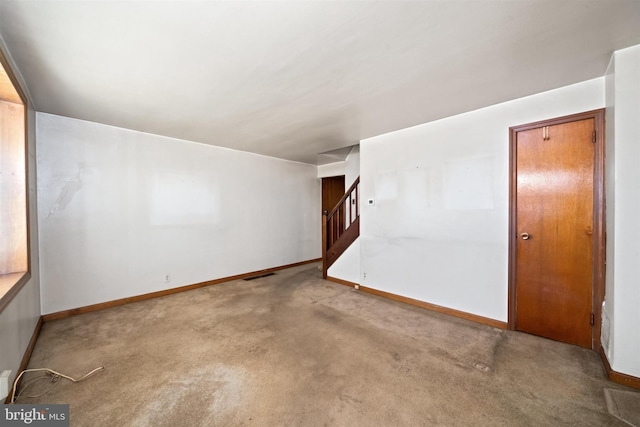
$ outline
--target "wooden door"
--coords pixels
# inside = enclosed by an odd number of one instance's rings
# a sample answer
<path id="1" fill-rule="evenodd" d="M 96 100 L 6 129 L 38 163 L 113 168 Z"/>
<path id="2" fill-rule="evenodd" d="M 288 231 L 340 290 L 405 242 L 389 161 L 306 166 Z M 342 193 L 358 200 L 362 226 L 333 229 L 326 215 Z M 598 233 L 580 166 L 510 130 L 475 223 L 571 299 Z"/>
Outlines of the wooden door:
<path id="1" fill-rule="evenodd" d="M 345 193 L 345 175 L 339 176 L 322 178 L 322 211 L 331 211 L 337 204 Z"/>
<path id="2" fill-rule="evenodd" d="M 585 119 L 549 124 L 512 131 L 512 181 L 512 217 L 512 252 L 512 275 L 515 279 L 515 329 L 592 349 L 593 336 L 594 292 L 594 207 L 596 135 L 596 118 Z"/>
<path id="3" fill-rule="evenodd" d="M 341 199 L 345 192 L 345 175 L 339 176 L 322 178 L 322 212 L 331 212 L 336 206 Z M 340 235 L 344 230 L 344 223 L 342 220 L 338 225 L 339 229 L 337 231 Z M 328 245 L 329 241 L 328 236 L 323 236 L 324 245 Z"/>

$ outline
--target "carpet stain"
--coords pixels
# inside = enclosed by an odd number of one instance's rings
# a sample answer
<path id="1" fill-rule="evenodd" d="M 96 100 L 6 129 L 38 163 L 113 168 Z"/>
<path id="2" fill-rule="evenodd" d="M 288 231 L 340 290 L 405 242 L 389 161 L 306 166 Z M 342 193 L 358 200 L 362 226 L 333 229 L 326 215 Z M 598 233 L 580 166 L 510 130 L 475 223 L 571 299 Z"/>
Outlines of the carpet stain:
<path id="1" fill-rule="evenodd" d="M 155 390 L 151 397 L 149 402 L 132 421 L 132 425 L 147 426 L 170 426 L 185 425 L 186 420 L 196 421 L 205 425 L 223 425 L 239 418 L 243 405 L 247 405 L 249 396 L 246 375 L 243 369 L 239 368 L 216 364 L 185 373 L 175 372 L 176 379 Z"/>
<path id="2" fill-rule="evenodd" d="M 480 362 L 476 362 L 473 366 L 477 369 L 483 372 L 487 372 L 491 370 L 490 367 Z"/>
<path id="3" fill-rule="evenodd" d="M 506 426 L 563 425 L 629 427 L 625 422 L 608 413 L 603 389 L 624 390 L 606 379 L 597 353 L 514 331 L 504 331 L 366 294 L 322 279 L 316 265 L 302 265 L 251 282 L 235 281 L 45 323 L 28 367 L 47 367 L 78 377 L 98 366 L 106 366 L 104 372 L 80 383 L 64 382 L 40 398 L 21 397 L 18 403 L 70 403 L 71 426 L 356 426 L 477 425 Z M 37 384 L 27 393 L 35 395 L 47 391 L 47 383 Z"/>

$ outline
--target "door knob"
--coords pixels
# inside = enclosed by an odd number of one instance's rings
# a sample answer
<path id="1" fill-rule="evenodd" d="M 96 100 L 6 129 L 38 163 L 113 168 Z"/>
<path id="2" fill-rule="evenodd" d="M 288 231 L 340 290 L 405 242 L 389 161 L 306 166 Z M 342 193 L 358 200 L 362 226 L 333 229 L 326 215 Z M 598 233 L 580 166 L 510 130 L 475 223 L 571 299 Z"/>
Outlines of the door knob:
<path id="1" fill-rule="evenodd" d="M 520 237 L 524 240 L 528 240 L 530 237 L 530 235 L 529 234 L 525 232 L 526 233 L 521 233 Z"/>

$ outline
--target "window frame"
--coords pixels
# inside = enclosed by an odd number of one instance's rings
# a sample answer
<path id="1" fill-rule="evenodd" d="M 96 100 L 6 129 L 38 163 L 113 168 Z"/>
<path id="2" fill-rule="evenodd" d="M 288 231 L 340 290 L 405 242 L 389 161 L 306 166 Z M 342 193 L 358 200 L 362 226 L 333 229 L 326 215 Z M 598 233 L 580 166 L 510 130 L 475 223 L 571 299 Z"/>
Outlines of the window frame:
<path id="1" fill-rule="evenodd" d="M 13 87 L 22 102 L 23 110 L 23 115 L 24 137 L 23 143 L 24 169 L 24 186 L 25 204 L 24 208 L 26 232 L 26 240 L 25 244 L 27 269 L 23 272 L 18 272 L 0 275 L 0 284 L 2 288 L 8 286 L 7 290 L 0 294 L 0 315 L 30 279 L 32 270 L 31 257 L 30 194 L 29 141 L 29 126 L 28 118 L 29 104 L 25 95 L 16 77 L 2 48 L 0 48 L 0 63 Z M 0 224 L 1 231 L 2 224 Z"/>

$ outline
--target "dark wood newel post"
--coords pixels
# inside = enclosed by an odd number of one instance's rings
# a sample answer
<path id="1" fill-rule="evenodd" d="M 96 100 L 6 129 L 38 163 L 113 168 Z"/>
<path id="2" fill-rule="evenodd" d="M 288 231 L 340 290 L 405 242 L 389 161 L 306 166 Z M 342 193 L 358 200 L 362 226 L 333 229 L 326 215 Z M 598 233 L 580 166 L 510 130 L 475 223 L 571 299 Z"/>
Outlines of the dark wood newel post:
<path id="1" fill-rule="evenodd" d="M 327 277 L 327 220 L 328 212 L 326 209 L 322 214 L 322 264 L 323 278 L 326 279 Z"/>

